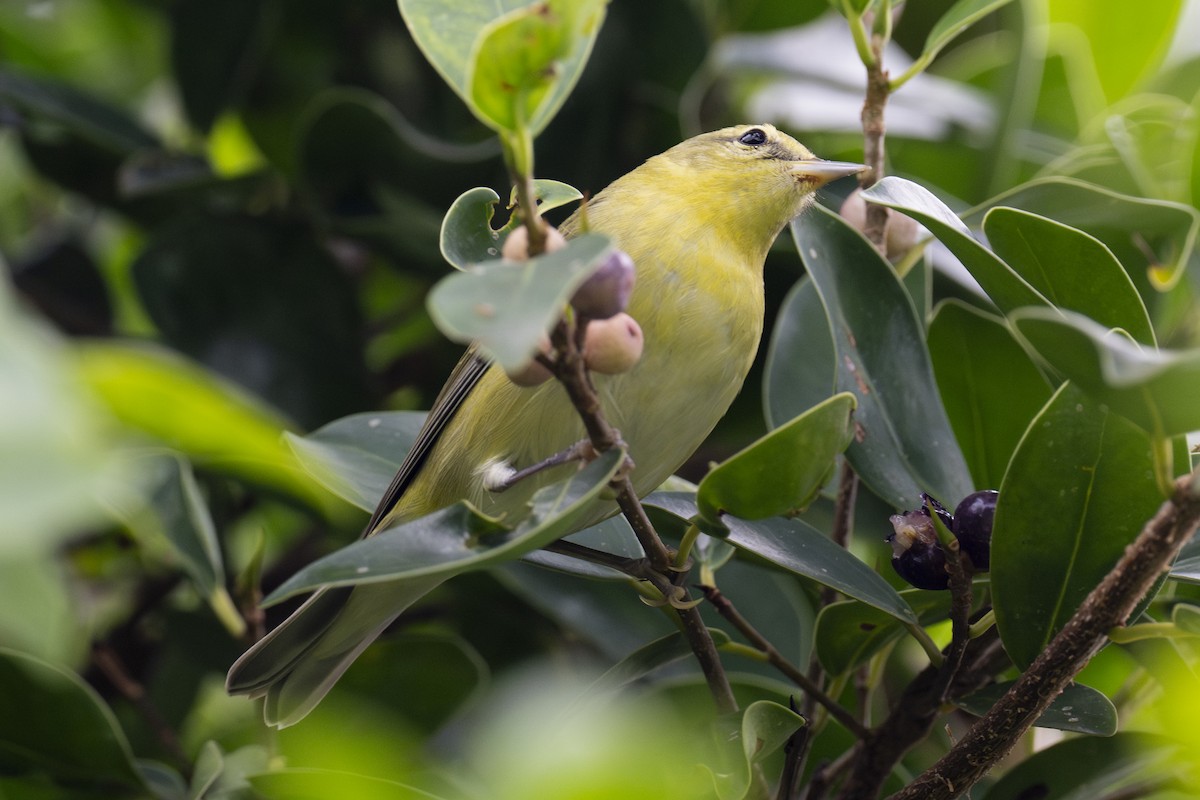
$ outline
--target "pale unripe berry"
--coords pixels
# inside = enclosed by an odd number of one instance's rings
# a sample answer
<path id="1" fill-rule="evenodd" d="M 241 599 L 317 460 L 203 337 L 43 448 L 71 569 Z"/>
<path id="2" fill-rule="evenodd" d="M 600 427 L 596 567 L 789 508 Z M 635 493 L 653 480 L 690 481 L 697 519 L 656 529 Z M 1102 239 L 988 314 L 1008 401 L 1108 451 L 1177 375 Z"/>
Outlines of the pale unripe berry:
<path id="1" fill-rule="evenodd" d="M 501 253 L 502 257 L 506 260 L 520 262 L 528 260 L 528 228 L 523 224 L 512 229 L 505 240 Z M 542 226 L 546 236 L 544 252 L 551 253 L 561 249 L 566 245 L 565 237 L 554 227 L 547 224 Z"/>
<path id="2" fill-rule="evenodd" d="M 607 319 L 625 310 L 634 285 L 635 275 L 633 260 L 623 250 L 613 250 L 596 270 L 577 290 L 570 302 L 580 317 L 595 320 Z"/>
<path id="3" fill-rule="evenodd" d="M 615 374 L 627 371 L 633 367 L 641 357 L 644 346 L 644 336 L 639 324 L 628 313 L 620 312 L 606 319 L 589 321 L 582 353 L 586 366 L 593 371 L 606 374 Z"/>
<path id="4" fill-rule="evenodd" d="M 544 383 L 553 377 L 552 372 L 535 357 L 517 371 L 506 371 L 506 375 L 513 384 L 522 387 L 534 387 Z M 549 355 L 552 347 L 548 336 L 543 335 L 539 341 L 539 351 L 545 355 Z"/>
<path id="5" fill-rule="evenodd" d="M 889 210 L 885 242 L 885 255 L 889 260 L 898 261 L 920 241 L 921 231 L 919 224 L 910 217 L 893 210 Z M 839 213 L 850 225 L 861 232 L 866 230 L 866 201 L 862 198 L 860 189 L 855 189 L 842 204 Z"/>

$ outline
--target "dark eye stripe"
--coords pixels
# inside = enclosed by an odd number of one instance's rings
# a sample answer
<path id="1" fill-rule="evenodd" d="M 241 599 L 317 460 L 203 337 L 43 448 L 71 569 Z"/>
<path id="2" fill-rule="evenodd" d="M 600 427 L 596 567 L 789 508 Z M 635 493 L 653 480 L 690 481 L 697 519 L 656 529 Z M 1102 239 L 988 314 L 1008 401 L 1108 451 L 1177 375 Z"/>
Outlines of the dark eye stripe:
<path id="1" fill-rule="evenodd" d="M 762 129 L 756 128 L 752 128 L 738 137 L 738 141 L 744 144 L 752 146 L 759 146 L 767 143 L 767 135 Z"/>

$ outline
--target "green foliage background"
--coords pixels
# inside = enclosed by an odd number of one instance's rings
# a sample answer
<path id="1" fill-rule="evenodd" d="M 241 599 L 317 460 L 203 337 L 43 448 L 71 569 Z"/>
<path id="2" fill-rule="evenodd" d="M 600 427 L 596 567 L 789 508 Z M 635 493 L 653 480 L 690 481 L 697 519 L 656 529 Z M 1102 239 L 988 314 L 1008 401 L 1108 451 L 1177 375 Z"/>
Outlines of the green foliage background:
<path id="1" fill-rule="evenodd" d="M 714 783 L 692 766 L 711 745 L 693 733 L 708 701 L 691 669 L 659 669 L 651 706 L 590 705 L 586 731 L 554 713 L 585 693 L 561 673 L 597 674 L 622 659 L 634 676 L 684 655 L 659 642 L 672 628 L 619 583 L 579 581 L 520 562 L 446 583 L 365 655 L 309 722 L 268 737 L 251 702 L 224 696 L 222 675 L 244 645 L 244 611 L 307 563 L 353 540 L 420 418 L 359 412 L 427 409 L 460 351 L 433 327 L 423 299 L 448 269 L 437 246 L 442 214 L 471 185 L 508 191 L 501 144 L 424 57 L 392 0 L 20 0 L 0 6 L 0 514 L 0 797 L 459 796 L 475 785 L 489 797 L 571 796 L 582 785 L 612 797 L 708 796 Z M 1096 470 L 1092 506 L 1073 510 L 1087 539 L 1032 535 L 998 544 L 995 597 L 1001 634 L 1016 665 L 1026 666 L 1062 615 L 1027 633 L 1019 600 L 1045 584 L 1076 602 L 1111 561 L 1072 569 L 1074 551 L 1117 554 L 1160 501 L 1150 447 L 1175 449 L 1174 474 L 1189 468 L 1181 434 L 1196 429 L 1200 188 L 1200 62 L 1196 3 L 1038 0 L 1002 4 L 951 41 L 938 26 L 951 0 L 906 7 L 888 64 L 938 51 L 928 70 L 902 85 L 889 103 L 888 170 L 933 190 L 926 198 L 893 183 L 873 199 L 913 213 L 941 242 L 905 263 L 903 284 L 834 268 L 866 246 L 833 217 L 816 210 L 778 243 L 766 265 L 769 343 L 731 414 L 683 473 L 688 479 L 856 381 L 830 364 L 855 363 L 881 392 L 857 399 L 861 423 L 902 421 L 880 451 L 852 444 L 847 455 L 864 480 L 852 550 L 860 562 L 767 556 L 827 531 L 831 502 L 818 499 L 801 518 L 734 525 L 729 542 L 779 569 L 714 542 L 700 557 L 721 575 L 721 589 L 797 664 L 814 652 L 838 675 L 875 657 L 886 697 L 913 674 L 920 651 L 901 638 L 905 624 L 945 620 L 943 606 L 901 585 L 887 565 L 886 517 L 934 487 L 948 503 L 972 488 L 1000 487 L 1024 501 L 1003 507 L 997 524 L 1036 533 L 1048 525 L 1040 493 L 1081 458 Z M 826 0 L 613 0 L 578 83 L 536 138 L 537 174 L 591 192 L 687 136 L 735 122 L 775 121 L 825 158 L 861 160 L 862 69 L 843 20 Z M 1162 641 L 1106 650 L 1090 669 L 1090 685 L 1109 697 L 1145 663 L 1174 665 L 1196 654 Z M 872 637 L 840 637 L 844 624 L 815 627 L 822 568 L 851 599 L 821 613 L 871 622 Z M 781 700 L 788 692 L 763 665 L 738 661 L 740 698 Z M 1038 757 L 1019 768 L 1044 778 L 1075 759 L 1121 764 L 1106 745 Z M 907 305 L 910 353 L 872 327 L 878 311 Z M 1147 621 L 1164 621 L 1199 597 L 1187 582 L 1171 582 Z M 783 729 L 771 705 L 750 705 L 742 729 L 768 739 Z M 1055 427 L 1061 461 L 1048 461 L 1027 428 L 1033 419 Z M 690 495 L 658 502 L 664 529 L 697 512 Z M 715 766 L 721 797 L 737 795 L 745 764 Z M 839 754 L 849 740 L 831 724 L 815 742 L 815 757 Z M 940 731 L 905 761 L 915 773 L 947 746 Z M 836 316 L 858 338 L 833 337 L 820 321 L 833 296 Z M 1162 728 L 1176 711 L 1142 704 L 1142 727 Z M 1099 435 L 1072 421 L 1084 404 L 1109 423 Z M 1017 769 L 985 796 L 1017 796 Z M 953 213 L 987 234 L 990 251 L 969 238 Z M 410 14 L 435 14 L 455 4 L 405 4 Z M 1193 546 L 1176 575 L 1196 582 Z M 951 435 L 935 444 L 922 413 Z M 560 746 L 573 737 L 587 741 L 583 756 Z M 556 677 L 517 677 L 532 664 Z"/>

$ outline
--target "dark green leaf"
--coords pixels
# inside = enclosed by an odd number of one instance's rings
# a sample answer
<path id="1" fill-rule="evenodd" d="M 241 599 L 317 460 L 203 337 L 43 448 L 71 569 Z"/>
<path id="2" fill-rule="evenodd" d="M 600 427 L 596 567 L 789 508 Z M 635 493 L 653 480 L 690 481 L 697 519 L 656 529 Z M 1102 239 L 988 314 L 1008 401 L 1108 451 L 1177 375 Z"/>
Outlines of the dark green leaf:
<path id="1" fill-rule="evenodd" d="M 906 633 L 905 625 L 908 621 L 856 600 L 848 600 L 831 604 L 823 608 L 817 619 L 816 636 L 817 655 L 826 671 L 833 675 L 841 675 L 860 665 L 889 643 L 898 639 Z M 900 597 L 916 614 L 921 625 L 925 626 L 947 618 L 949 613 L 950 593 L 908 589 L 900 592 Z"/>
<path id="2" fill-rule="evenodd" d="M 112 713 L 92 688 L 76 675 L 61 668 L 7 648 L 0 649 L 0 720 L 0 770 L 6 773 L 34 771 L 49 775 L 54 781 L 100 788 L 110 787 L 115 796 L 143 790 L 142 779 L 134 763 L 130 746 Z"/>
<path id="3" fill-rule="evenodd" d="M 1160 351 L 1146 349 L 1080 315 L 1043 309 L 1026 309 L 1013 313 L 1012 320 L 1017 331 L 1044 360 L 1098 401 L 1131 420 L 1154 437 L 1168 437 L 1200 429 L 1200 405 L 1193 401 L 1200 394 L 1200 350 Z"/>
<path id="4" fill-rule="evenodd" d="M 768 426 L 774 428 L 794 418 L 830 395 L 835 390 L 836 372 L 836 356 L 829 324 L 814 284 L 807 276 L 797 282 L 785 298 L 778 313 L 766 357 L 763 386 L 764 413 Z"/>
<path id="5" fill-rule="evenodd" d="M 834 214 L 817 206 L 793 223 L 792 230 L 799 250 L 824 304 L 833 331 L 838 365 L 837 389 L 854 393 L 857 400 L 854 439 L 845 454 L 863 481 L 875 492 L 901 508 L 917 508 L 921 490 L 943 497 L 963 497 L 972 490 L 968 472 L 938 395 L 924 341 L 923 328 L 904 289 L 891 268 L 865 239 Z"/>
<path id="6" fill-rule="evenodd" d="M 1004 193 L 965 215 L 973 224 L 981 220 L 985 211 L 997 205 L 1013 206 L 1048 217 L 1091 234 L 1105 243 L 1129 270 L 1139 263 L 1149 270 L 1150 283 L 1161 289 L 1169 288 L 1179 280 L 1188 264 L 1197 258 L 1195 248 L 1200 229 L 1200 211 L 1184 204 L 1125 195 L 1075 179 L 1056 177 L 1035 180 Z M 1146 252 L 1153 255 L 1148 262 Z"/>
<path id="7" fill-rule="evenodd" d="M 1035 726 L 1098 736 L 1112 736 L 1117 730 L 1117 711 L 1112 702 L 1101 692 L 1081 684 L 1073 683 L 1065 688 L 1054 700 L 1051 705 L 1035 722 Z M 991 684 L 966 698 L 960 700 L 955 703 L 975 715 L 982 716 L 1008 691 L 1014 682 Z"/>
<path id="8" fill-rule="evenodd" d="M 515 370 L 525 366 L 537 351 L 540 339 L 558 319 L 572 294 L 611 249 L 609 237 L 597 234 L 585 234 L 570 241 L 565 248 L 521 263 L 494 261 L 478 265 L 472 271 L 452 273 L 437 284 L 427 299 L 429 313 L 443 333 L 458 342 L 478 342 L 504 369 Z"/>
<path id="9" fill-rule="evenodd" d="M 719 525 L 722 514 L 730 514 L 745 519 L 760 519 L 803 508 L 813 499 L 827 480 L 836 458 L 848 445 L 853 435 L 852 414 L 856 404 L 853 393 L 842 393 L 832 397 L 771 432 L 710 470 L 700 484 L 697 494 L 697 503 L 701 514 L 710 522 Z"/>
<path id="10" fill-rule="evenodd" d="M 1135 778 L 1143 780 L 1160 767 L 1164 751 L 1176 749 L 1168 739 L 1147 733 L 1120 732 L 1110 737 L 1083 737 L 1068 739 L 1034 754 L 1013 767 L 984 795 L 983 800 L 1092 800 L 1129 785 Z"/>
<path id="11" fill-rule="evenodd" d="M 721 521 L 730 529 L 726 540 L 737 547 L 754 554 L 779 567 L 835 589 L 906 622 L 915 622 L 917 618 L 913 611 L 885 580 L 845 549 L 835 544 L 813 527 L 797 519 L 772 518 L 758 521 L 747 521 L 726 515 Z M 646 505 L 663 508 L 683 518 L 694 518 L 697 513 L 694 494 L 659 492 L 646 497 Z"/>
<path id="12" fill-rule="evenodd" d="M 1049 301 L 992 252 L 974 239 L 966 226 L 953 211 L 929 191 L 915 183 L 889 175 L 863 193 L 864 199 L 895 209 L 915 219 L 929 229 L 965 266 L 994 303 L 1003 311 L 1029 305 L 1050 305 Z"/>
<path id="13" fill-rule="evenodd" d="M 951 41 L 980 19 L 1007 4 L 1011 0 L 960 0 L 947 10 L 929 32 L 919 60 L 927 64 Z"/>
<path id="14" fill-rule="evenodd" d="M 1107 327 L 1125 329 L 1136 341 L 1153 346 L 1155 338 L 1145 307 L 1133 284 L 1121 265 L 1102 242 L 1079 230 L 1031 213 L 1010 208 L 993 208 L 985 217 L 984 230 L 994 251 L 1056 307 L 1080 312 Z"/>
<path id="15" fill-rule="evenodd" d="M 957 440 L 961 447 L 977 489 L 999 487 L 1011 456 L 1029 423 L 1050 397 L 1051 387 L 1000 319 L 956 301 L 948 301 L 939 305 L 929 326 L 928 345 L 941 396 Z M 952 505 L 962 498 L 941 498 Z"/>
<path id="16" fill-rule="evenodd" d="M 356 414 L 336 420 L 305 436 L 286 433 L 285 438 L 306 471 L 333 493 L 368 512 L 373 511 L 415 440 L 424 422 L 426 413 L 401 411 Z"/>
<path id="17" fill-rule="evenodd" d="M 624 452 L 610 449 L 566 482 L 544 487 L 533 496 L 531 514 L 515 530 L 508 529 L 462 502 L 420 518 L 385 530 L 328 555 L 297 572 L 264 600 L 265 606 L 322 586 L 404 581 L 456 574 L 471 569 L 479 569 L 516 558 L 570 533 L 584 516 L 595 512 L 593 503 L 624 459 Z"/>
<path id="18" fill-rule="evenodd" d="M 991 578 L 997 626 L 1007 652 L 1019 667 L 1027 667 L 1068 619 L 1095 585 L 1105 576 L 1162 501 L 1154 476 L 1150 441 L 1147 435 L 1070 384 L 1062 387 L 1032 423 L 1014 455 L 999 494 L 991 546 Z"/>

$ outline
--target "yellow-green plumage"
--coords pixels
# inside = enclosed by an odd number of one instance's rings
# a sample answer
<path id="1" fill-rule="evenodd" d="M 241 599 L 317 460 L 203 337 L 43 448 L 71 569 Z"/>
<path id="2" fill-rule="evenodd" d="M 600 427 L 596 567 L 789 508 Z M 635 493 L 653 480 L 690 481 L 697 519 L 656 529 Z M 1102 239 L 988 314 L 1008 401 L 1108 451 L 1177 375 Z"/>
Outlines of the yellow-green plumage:
<path id="1" fill-rule="evenodd" d="M 650 492 L 672 474 L 708 435 L 737 394 L 755 356 L 763 328 L 763 261 L 776 235 L 811 199 L 812 191 L 832 178 L 856 171 L 855 166 L 819 161 L 798 142 L 768 125 L 730 127 L 687 140 L 612 183 L 586 206 L 588 229 L 609 235 L 635 262 L 637 279 L 628 310 L 645 332 L 645 348 L 640 362 L 626 374 L 593 376 L 608 419 L 621 432 L 636 466 L 631 478 L 639 496 Z M 499 460 L 520 469 L 560 451 L 584 437 L 583 427 L 560 386 L 552 381 L 534 388 L 519 388 L 494 366 L 473 387 L 391 509 L 381 509 L 368 534 L 467 498 L 488 514 L 519 516 L 536 486 L 562 477 L 574 466 L 557 467 L 498 495 L 484 490 L 481 469 Z M 439 581 L 420 586 L 375 584 L 320 594 L 234 664 L 229 677 L 230 691 L 267 695 L 267 721 L 283 726 L 295 722 L 310 710 L 355 657 L 400 612 Z M 579 230 L 579 213 L 561 227 L 568 237 Z M 596 509 L 595 520 L 613 512 L 612 503 Z"/>

